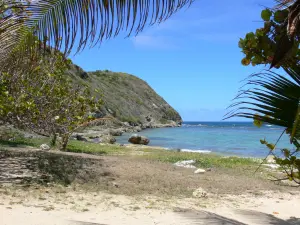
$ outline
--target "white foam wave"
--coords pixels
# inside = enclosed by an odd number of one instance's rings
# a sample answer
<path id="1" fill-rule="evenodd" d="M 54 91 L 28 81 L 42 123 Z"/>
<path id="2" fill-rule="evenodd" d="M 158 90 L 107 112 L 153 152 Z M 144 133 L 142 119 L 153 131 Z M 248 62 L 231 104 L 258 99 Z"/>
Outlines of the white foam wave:
<path id="1" fill-rule="evenodd" d="M 206 127 L 209 125 L 197 124 L 184 124 L 181 126 L 186 127 Z"/>
<path id="2" fill-rule="evenodd" d="M 188 152 L 201 153 L 208 154 L 212 152 L 209 150 L 203 150 L 199 149 L 199 150 L 185 149 L 181 149 L 181 152 Z"/>

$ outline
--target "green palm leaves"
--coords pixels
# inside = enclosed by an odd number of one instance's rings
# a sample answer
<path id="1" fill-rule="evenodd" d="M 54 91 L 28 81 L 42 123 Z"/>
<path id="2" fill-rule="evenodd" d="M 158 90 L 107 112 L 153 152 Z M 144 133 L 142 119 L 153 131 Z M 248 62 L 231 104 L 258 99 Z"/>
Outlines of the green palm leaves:
<path id="1" fill-rule="evenodd" d="M 87 46 L 91 47 L 105 39 L 108 39 L 117 35 L 123 30 L 128 35 L 137 34 L 143 30 L 147 25 L 151 25 L 162 22 L 183 7 L 192 3 L 194 0 L 37 0 L 33 1 L 6 1 L 3 7 L 0 6 L 0 14 L 6 15 L 0 21 L 0 47 L 2 54 L 6 57 L 17 47 L 24 51 L 30 51 L 30 47 L 35 46 L 43 47 L 50 46 L 55 49 L 60 50 L 67 54 L 75 47 L 77 52 L 83 49 Z M 15 7 L 19 9 L 14 11 Z"/>
<path id="2" fill-rule="evenodd" d="M 246 84 L 235 99 L 235 102 L 229 107 L 234 109 L 226 115 L 227 118 L 234 117 L 239 117 L 250 118 L 287 128 L 287 132 L 289 132 L 292 140 L 294 137 L 298 139 L 300 138 L 300 109 L 299 111 L 300 103 L 300 68 L 286 69 L 287 76 L 283 76 L 273 72 L 269 71 L 251 75 L 248 79 Z"/>

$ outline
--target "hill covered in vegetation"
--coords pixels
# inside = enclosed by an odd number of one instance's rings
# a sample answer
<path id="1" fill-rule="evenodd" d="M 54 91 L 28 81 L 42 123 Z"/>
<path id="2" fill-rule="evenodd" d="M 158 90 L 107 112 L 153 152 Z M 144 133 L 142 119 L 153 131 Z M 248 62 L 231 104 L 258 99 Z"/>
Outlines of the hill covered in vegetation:
<path id="1" fill-rule="evenodd" d="M 103 104 L 100 110 L 97 114 L 98 117 L 108 116 L 112 116 L 122 122 L 127 122 L 133 126 L 141 126 L 142 128 L 168 126 L 175 126 L 180 125 L 182 121 L 181 117 L 175 109 L 174 109 L 143 80 L 135 76 L 129 74 L 113 72 L 106 70 L 102 71 L 98 70 L 94 72 L 86 72 L 76 65 L 73 64 L 67 74 L 77 83 L 81 85 L 86 85 L 91 88 L 92 93 L 103 100 Z M 99 92 L 94 92 L 95 88 L 99 90 Z"/>

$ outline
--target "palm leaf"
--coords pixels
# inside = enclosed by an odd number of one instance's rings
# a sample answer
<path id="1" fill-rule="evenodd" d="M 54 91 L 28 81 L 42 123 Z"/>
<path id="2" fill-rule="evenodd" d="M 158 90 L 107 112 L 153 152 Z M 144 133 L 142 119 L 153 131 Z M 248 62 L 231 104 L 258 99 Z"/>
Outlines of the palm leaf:
<path id="1" fill-rule="evenodd" d="M 132 34 L 137 34 L 143 30 L 146 26 L 161 22 L 167 19 L 173 14 L 185 6 L 191 4 L 194 0 L 41 0 L 28 3 L 25 1 L 18 1 L 19 7 L 23 9 L 21 13 L 17 13 L 9 19 L 0 21 L 0 45 L 2 56 L 5 56 L 2 61 L 12 53 L 17 45 L 21 50 L 26 51 L 37 41 L 33 38 L 28 30 L 36 36 L 40 42 L 39 45 L 50 46 L 67 54 L 76 46 L 76 53 L 88 46 L 92 47 L 106 39 L 114 37 L 122 31 L 128 36 Z M 8 9 L 16 7 L 15 1 L 7 1 Z M 1 31 L 5 26 L 9 32 Z M 13 35 L 8 29 L 13 29 Z"/>
<path id="2" fill-rule="evenodd" d="M 294 137 L 298 139 L 300 136 L 300 103 L 299 101 L 299 105 L 296 115 L 295 120 L 291 133 L 291 142 Z"/>
<path id="3" fill-rule="evenodd" d="M 225 115 L 225 119 L 236 117 L 241 117 L 261 120 L 261 121 L 287 128 L 291 133 L 291 140 L 295 137 L 300 139 L 300 123 L 299 119 L 300 97 L 300 68 L 288 68 L 286 71 L 288 76 L 286 77 L 270 71 L 268 71 L 252 75 L 248 79 L 245 86 L 250 88 L 241 91 L 234 100 L 234 103 L 229 106 L 232 110 Z"/>

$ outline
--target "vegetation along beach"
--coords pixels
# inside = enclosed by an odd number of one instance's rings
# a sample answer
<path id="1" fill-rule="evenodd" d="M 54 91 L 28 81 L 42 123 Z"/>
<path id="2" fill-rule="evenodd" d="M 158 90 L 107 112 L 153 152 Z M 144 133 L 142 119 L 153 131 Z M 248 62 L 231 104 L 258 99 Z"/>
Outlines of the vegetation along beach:
<path id="1" fill-rule="evenodd" d="M 36 1 L 0 0 L 0 225 L 151 225 L 229 224 L 240 225 L 293 225 L 300 224 L 300 73 L 299 60 L 300 0 L 203 1 L 199 0 L 42 0 Z"/>

